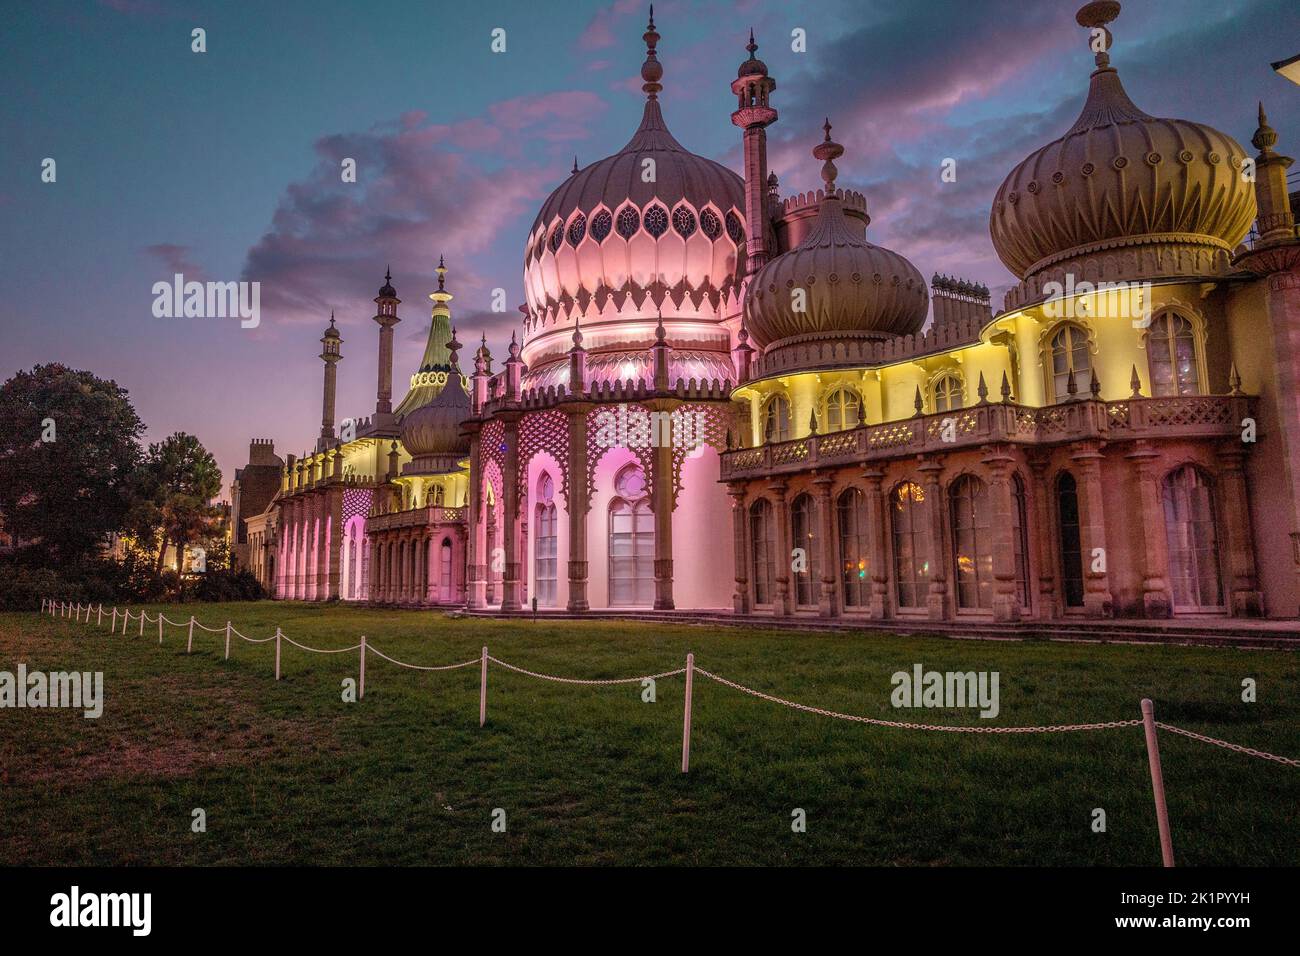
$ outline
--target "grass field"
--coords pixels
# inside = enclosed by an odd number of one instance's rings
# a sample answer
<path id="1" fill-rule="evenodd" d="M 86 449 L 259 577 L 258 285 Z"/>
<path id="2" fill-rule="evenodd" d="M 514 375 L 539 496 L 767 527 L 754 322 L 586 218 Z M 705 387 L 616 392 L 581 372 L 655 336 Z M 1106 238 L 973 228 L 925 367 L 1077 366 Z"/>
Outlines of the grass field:
<path id="1" fill-rule="evenodd" d="M 691 773 L 680 774 L 683 678 L 659 680 L 656 703 L 643 703 L 640 686 L 584 687 L 548 683 L 492 667 L 486 728 L 478 727 L 479 668 L 425 674 L 369 659 L 364 701 L 344 704 L 340 681 L 356 674 L 357 654 L 311 655 L 284 644 L 284 680 L 273 681 L 274 644 L 233 643 L 231 662 L 222 661 L 222 635 L 196 632 L 195 652 L 186 657 L 184 628 L 169 628 L 160 648 L 155 625 L 123 635 L 34 614 L 0 614 L 0 670 L 103 670 L 106 703 L 98 721 L 71 710 L 0 710 L 0 859 L 11 864 L 599 864 L 1159 865 L 1159 848 L 1141 727 L 1052 735 L 957 735 L 877 728 L 796 712 L 696 677 Z M 315 647 L 348 647 L 362 634 L 391 657 L 427 665 L 469 660 L 487 643 L 493 655 L 532 670 L 584 678 L 622 677 L 676 669 L 693 650 L 698 666 L 775 695 L 853 714 L 944 724 L 980 724 L 974 711 L 894 709 L 889 675 L 921 662 L 926 669 L 1000 672 L 1002 726 L 1104 721 L 1137 717 L 1140 697 L 1152 697 L 1162 721 L 1278 754 L 1300 756 L 1300 657 L 1291 652 L 770 632 L 609 622 L 507 622 L 416 613 L 262 602 L 166 608 L 169 617 L 235 627 L 252 637 L 284 632 Z M 1300 865 L 1300 770 L 1162 733 L 1161 742 L 1175 849 L 1180 865 Z M 1246 676 L 1258 681 L 1258 703 L 1239 699 Z M 1093 808 L 1106 810 L 1107 833 L 1092 832 Z M 206 812 L 207 833 L 190 832 L 195 807 Z M 807 813 L 807 832 L 791 832 L 792 809 Z M 494 807 L 506 810 L 506 833 L 490 829 Z"/>

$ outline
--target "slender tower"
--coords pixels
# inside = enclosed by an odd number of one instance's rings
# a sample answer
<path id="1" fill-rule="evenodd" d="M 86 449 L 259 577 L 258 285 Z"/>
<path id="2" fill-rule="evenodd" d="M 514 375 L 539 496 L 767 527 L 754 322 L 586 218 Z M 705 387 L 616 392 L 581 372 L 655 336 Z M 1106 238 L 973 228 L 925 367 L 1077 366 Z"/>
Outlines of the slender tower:
<path id="1" fill-rule="evenodd" d="M 401 303 L 391 282 L 391 269 L 386 274 L 386 281 L 375 300 L 378 308 L 374 319 L 380 326 L 377 399 L 374 423 L 377 429 L 393 426 L 392 402 L 393 328 L 400 320 L 397 314 L 397 306 Z"/>
<path id="2" fill-rule="evenodd" d="M 340 347 L 342 342 L 340 334 L 336 327 L 334 315 L 332 310 L 329 327 L 325 331 L 321 339 L 322 349 L 320 356 L 324 364 L 322 426 L 317 450 L 323 450 L 333 441 L 336 404 L 336 385 L 337 363 L 342 359 Z"/>
<path id="3" fill-rule="evenodd" d="M 748 46 L 749 59 L 743 62 L 731 87 L 738 98 L 738 108 L 731 116 L 732 123 L 743 130 L 746 218 L 746 276 L 753 275 L 772 257 L 767 241 L 768 221 L 766 197 L 768 186 L 766 146 L 766 127 L 777 121 L 778 114 L 769 104 L 769 98 L 777 83 L 769 76 L 766 64 L 755 57 L 757 46 L 751 28 Z"/>

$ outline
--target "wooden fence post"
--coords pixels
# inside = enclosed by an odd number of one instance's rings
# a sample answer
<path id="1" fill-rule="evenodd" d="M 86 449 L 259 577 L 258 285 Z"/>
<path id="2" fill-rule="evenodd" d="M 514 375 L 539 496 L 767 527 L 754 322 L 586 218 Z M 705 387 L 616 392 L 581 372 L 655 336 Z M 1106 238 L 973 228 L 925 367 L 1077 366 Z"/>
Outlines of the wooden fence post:
<path id="1" fill-rule="evenodd" d="M 361 637 L 358 690 L 358 699 L 364 698 L 365 684 L 366 652 L 367 640 L 364 634 Z"/>
<path id="2" fill-rule="evenodd" d="M 225 660 L 229 660 L 231 635 L 231 623 L 228 619 L 226 626 L 225 633 Z"/>
<path id="3" fill-rule="evenodd" d="M 146 616 L 144 612 L 141 612 L 140 621 L 140 625 L 138 635 L 138 637 L 142 637 L 143 635 L 144 626 L 146 622 Z"/>
<path id="4" fill-rule="evenodd" d="M 485 726 L 486 716 L 487 690 L 488 660 L 488 648 L 485 644 L 482 649 L 481 666 L 480 711 L 480 727 Z"/>
<path id="5" fill-rule="evenodd" d="M 102 622 L 103 610 L 101 602 L 98 609 L 97 622 L 97 626 L 102 626 Z"/>
<path id="6" fill-rule="evenodd" d="M 275 666 L 275 679 L 279 682 L 281 675 L 281 629 L 277 627 L 276 635 Z"/>
<path id="7" fill-rule="evenodd" d="M 159 632 L 158 637 L 160 647 L 163 643 L 163 631 L 164 615 L 162 611 L 160 611 L 158 616 Z"/>
<path id="8" fill-rule="evenodd" d="M 189 626 L 187 644 L 187 655 L 191 653 L 192 648 L 193 630 L 194 632 L 195 619 L 192 614 L 189 622 Z"/>
<path id="9" fill-rule="evenodd" d="M 1164 784 L 1155 723 L 1153 702 L 1149 699 L 1142 699 L 1141 708 L 1156 810 L 1163 866 L 1174 867 L 1174 857 Z"/>
<path id="10" fill-rule="evenodd" d="M 118 612 L 115 606 L 112 612 L 112 620 L 110 630 L 110 634 L 115 634 Z"/>
<path id="11" fill-rule="evenodd" d="M 694 660 L 693 653 L 688 653 L 686 661 L 686 671 L 683 735 L 682 752 L 682 773 L 687 773 L 689 769 L 691 730 L 692 722 L 692 708 L 693 686 Z"/>

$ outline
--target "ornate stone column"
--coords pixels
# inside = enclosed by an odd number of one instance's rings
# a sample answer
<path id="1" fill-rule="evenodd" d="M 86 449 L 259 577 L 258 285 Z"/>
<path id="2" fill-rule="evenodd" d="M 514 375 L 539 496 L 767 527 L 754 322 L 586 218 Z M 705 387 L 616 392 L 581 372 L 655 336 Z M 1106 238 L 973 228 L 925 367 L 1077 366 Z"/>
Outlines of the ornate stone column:
<path id="1" fill-rule="evenodd" d="M 929 617 L 933 620 L 942 620 L 948 616 L 946 575 L 947 557 L 948 552 L 944 516 L 946 511 L 940 480 L 943 465 L 937 459 L 924 458 L 918 467 L 925 490 L 927 519 L 932 571 L 929 581 L 927 603 Z"/>
<path id="2" fill-rule="evenodd" d="M 744 483 L 734 482 L 728 484 L 728 494 L 732 500 L 733 543 L 735 559 L 735 589 L 733 597 L 734 612 L 738 615 L 748 615 L 751 609 L 750 594 L 748 587 L 749 552 L 747 546 L 747 510 L 745 504 L 746 491 Z"/>
<path id="3" fill-rule="evenodd" d="M 504 552 L 504 571 L 501 609 L 504 613 L 521 610 L 520 591 L 520 580 L 521 566 L 519 551 L 520 492 L 518 486 L 519 452 L 518 415 L 511 415 L 503 418 L 506 449 L 503 482 L 504 489 L 501 524 Z"/>
<path id="4" fill-rule="evenodd" d="M 1219 449 L 1220 472 L 1218 482 L 1223 526 L 1226 533 L 1231 611 L 1234 615 L 1255 617 L 1263 615 L 1263 599 L 1258 587 L 1245 467 L 1245 462 L 1248 452 L 1241 442 L 1225 442 Z"/>
<path id="5" fill-rule="evenodd" d="M 481 460 L 481 433 L 475 426 L 470 439 L 470 466 L 469 489 L 466 501 L 466 605 L 469 610 L 486 607 L 486 550 L 485 537 L 486 527 L 483 496 L 483 472 Z"/>
<path id="6" fill-rule="evenodd" d="M 1058 613 L 1056 602 L 1056 576 L 1055 571 L 1057 549 L 1054 545 L 1056 538 L 1052 489 L 1047 478 L 1048 460 L 1044 458 L 1033 458 L 1029 463 L 1033 478 L 1033 504 L 1034 526 L 1029 536 L 1032 555 L 1038 579 L 1038 592 L 1036 616 L 1047 619 L 1056 617 Z"/>
<path id="7" fill-rule="evenodd" d="M 1020 615 L 1020 603 L 1017 596 L 1015 553 L 1015 508 L 1011 472 L 1014 460 L 1005 447 L 996 446 L 981 460 L 988 466 L 990 473 L 989 502 L 991 508 L 993 557 L 993 613 L 995 621 L 1007 622 L 1019 620 Z"/>
<path id="8" fill-rule="evenodd" d="M 1168 554 L 1163 511 L 1163 501 L 1158 474 L 1160 454 L 1147 441 L 1138 441 L 1126 456 L 1133 464 L 1144 545 L 1142 556 L 1143 584 L 1143 614 L 1149 618 L 1168 618 L 1172 616 L 1172 600 L 1168 577 Z"/>
<path id="9" fill-rule="evenodd" d="M 784 479 L 777 478 L 772 481 L 769 488 L 776 500 L 774 516 L 776 534 L 774 544 L 777 552 L 774 556 L 776 592 L 773 599 L 773 613 L 779 616 L 790 616 L 793 612 L 793 599 L 791 591 L 792 558 L 791 529 L 789 507 L 787 496 L 788 486 Z"/>
<path id="10" fill-rule="evenodd" d="M 654 562 L 655 588 L 654 610 L 671 610 L 675 608 L 673 593 L 673 534 L 672 519 L 674 504 L 673 451 L 671 444 L 657 446 L 652 449 L 654 458 L 654 472 L 651 490 L 655 529 L 655 558 Z"/>
<path id="11" fill-rule="evenodd" d="M 838 562 L 836 558 L 834 515 L 831 495 L 833 476 L 826 474 L 821 474 L 814 478 L 815 498 L 817 504 L 819 533 L 819 559 L 821 574 L 819 594 L 819 615 L 823 617 L 838 617 L 837 586 Z"/>
<path id="12" fill-rule="evenodd" d="M 328 492 L 330 527 L 327 588 L 326 596 L 329 601 L 339 600 L 340 594 L 344 541 L 343 528 L 343 500 L 344 492 L 342 484 L 334 484 Z"/>
<path id="13" fill-rule="evenodd" d="M 587 417 L 592 406 L 580 403 L 566 409 L 568 428 L 568 488 L 566 506 L 569 525 L 568 551 L 568 571 L 569 593 L 567 608 L 568 612 L 583 612 L 589 610 L 587 587 L 589 578 L 587 524 L 590 501 L 587 476 L 589 450 L 587 446 Z"/>
<path id="14" fill-rule="evenodd" d="M 1101 463 L 1103 459 L 1099 442 L 1089 441 L 1082 444 L 1070 457 L 1077 463 L 1080 479 L 1078 484 L 1085 585 L 1084 603 L 1085 611 L 1089 616 L 1108 617 L 1113 616 L 1113 601 L 1108 578 L 1109 558 L 1106 542 L 1104 495 L 1101 480 Z"/>
<path id="15" fill-rule="evenodd" d="M 885 519 L 885 495 L 883 489 L 884 471 L 876 467 L 868 466 L 863 468 L 863 476 L 867 485 L 866 499 L 867 527 L 869 537 L 871 593 L 869 611 L 871 619 L 884 619 L 887 614 L 888 574 L 886 540 L 887 531 Z"/>

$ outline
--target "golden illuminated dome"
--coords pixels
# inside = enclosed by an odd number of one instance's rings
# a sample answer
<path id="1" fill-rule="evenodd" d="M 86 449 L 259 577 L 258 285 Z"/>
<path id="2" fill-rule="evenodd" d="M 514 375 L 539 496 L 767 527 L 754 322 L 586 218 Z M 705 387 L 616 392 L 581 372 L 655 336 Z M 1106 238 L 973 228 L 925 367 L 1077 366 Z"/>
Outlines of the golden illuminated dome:
<path id="1" fill-rule="evenodd" d="M 1093 31 L 1097 65 L 1081 115 L 1062 137 L 1040 148 L 1011 171 L 996 194 L 990 221 L 991 238 L 1002 262 L 1021 279 L 1031 281 L 1045 272 L 1088 271 L 1088 278 L 1149 278 L 1219 271 L 1247 233 L 1256 213 L 1253 187 L 1241 174 L 1247 152 L 1231 137 L 1204 124 L 1150 116 L 1131 102 L 1109 61 L 1110 32 L 1104 25 L 1117 17 L 1120 4 L 1108 1 L 1089 3 L 1078 12 L 1078 22 Z"/>
<path id="2" fill-rule="evenodd" d="M 443 473 L 457 470 L 458 463 L 469 451 L 469 440 L 461 434 L 461 423 L 471 417 L 471 403 L 463 385 L 456 356 L 460 346 L 453 329 L 447 347 L 449 351 L 449 373 L 444 384 L 432 398 L 406 412 L 400 420 L 400 432 L 402 444 L 414 460 L 403 469 L 407 473 Z"/>
<path id="3" fill-rule="evenodd" d="M 824 163 L 822 176 L 826 184 L 816 218 L 802 242 L 793 249 L 770 260 L 752 279 L 745 305 L 746 324 L 751 341 L 763 348 L 797 337 L 882 339 L 919 332 L 927 317 L 928 291 L 921 273 L 904 256 L 866 241 L 860 225 L 850 224 L 843 211 L 842 192 L 836 192 L 834 159 L 843 154 L 843 148 L 830 140 L 830 125 L 827 121 L 825 139 L 813 152 Z"/>

